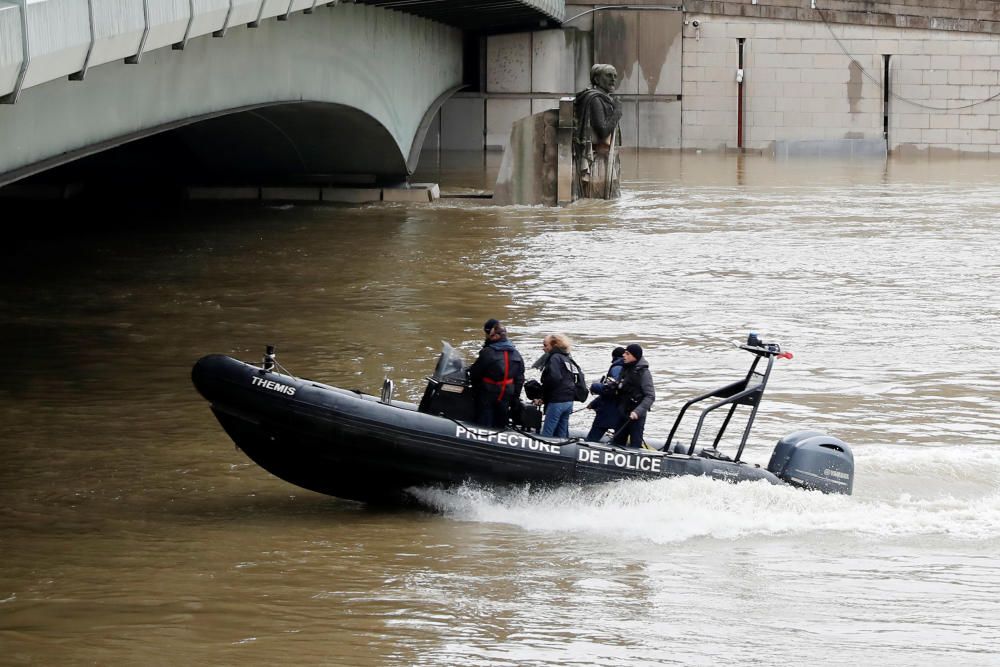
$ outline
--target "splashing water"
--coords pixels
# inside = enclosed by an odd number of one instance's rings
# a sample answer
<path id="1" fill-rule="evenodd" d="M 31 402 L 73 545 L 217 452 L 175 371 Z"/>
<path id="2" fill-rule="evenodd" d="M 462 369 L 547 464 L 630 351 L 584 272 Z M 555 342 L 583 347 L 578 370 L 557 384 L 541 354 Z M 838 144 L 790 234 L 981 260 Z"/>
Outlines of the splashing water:
<path id="1" fill-rule="evenodd" d="M 1000 452 L 983 446 L 973 450 L 956 448 L 866 450 L 857 463 L 868 483 L 878 486 L 877 493 L 858 492 L 855 496 L 830 495 L 762 482 L 727 484 L 701 477 L 682 477 L 650 481 L 628 480 L 583 487 L 571 486 L 542 489 L 523 487 L 495 489 L 467 484 L 454 490 L 416 489 L 411 492 L 425 504 L 456 520 L 511 524 L 529 531 L 562 532 L 608 540 L 643 540 L 659 544 L 679 542 L 701 537 L 729 540 L 755 536 L 776 536 L 835 533 L 875 537 L 938 535 L 964 540 L 987 540 L 1000 538 Z M 956 482 L 979 476 L 979 487 L 992 479 L 994 488 L 969 499 L 955 494 Z M 930 496 L 922 485 L 934 475 L 942 492 Z"/>

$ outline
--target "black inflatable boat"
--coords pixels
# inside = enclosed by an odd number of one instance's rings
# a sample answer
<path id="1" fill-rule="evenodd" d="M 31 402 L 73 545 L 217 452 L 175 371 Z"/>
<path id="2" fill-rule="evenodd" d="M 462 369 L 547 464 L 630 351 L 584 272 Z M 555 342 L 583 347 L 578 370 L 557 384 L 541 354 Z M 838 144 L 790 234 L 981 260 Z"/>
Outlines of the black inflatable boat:
<path id="1" fill-rule="evenodd" d="M 854 467 L 852 451 L 843 441 L 817 431 L 799 430 L 779 439 L 766 468 L 740 460 L 775 360 L 792 356 L 775 344 L 765 344 L 754 337 L 739 347 L 753 356 L 749 371 L 739 380 L 689 400 L 681 409 L 665 442 L 642 449 L 628 449 L 578 438 L 562 439 L 539 436 L 540 414 L 526 402 L 517 422 L 501 432 L 472 424 L 472 392 L 462 360 L 447 343 L 419 404 L 393 400 L 393 383 L 386 379 L 380 397 L 338 388 L 279 372 L 270 345 L 260 367 L 222 355 L 203 356 L 193 367 L 192 380 L 229 436 L 252 460 L 272 474 L 300 487 L 342 498 L 371 502 L 405 502 L 407 488 L 462 483 L 543 485 L 600 482 L 626 478 L 656 478 L 683 475 L 701 475 L 732 482 L 760 480 L 841 494 L 852 493 Z M 750 411 L 738 447 L 731 457 L 718 448 L 738 407 Z M 698 446 L 706 419 L 718 409 L 722 421 L 710 447 Z M 683 419 L 698 414 L 691 441 L 674 440 Z"/>

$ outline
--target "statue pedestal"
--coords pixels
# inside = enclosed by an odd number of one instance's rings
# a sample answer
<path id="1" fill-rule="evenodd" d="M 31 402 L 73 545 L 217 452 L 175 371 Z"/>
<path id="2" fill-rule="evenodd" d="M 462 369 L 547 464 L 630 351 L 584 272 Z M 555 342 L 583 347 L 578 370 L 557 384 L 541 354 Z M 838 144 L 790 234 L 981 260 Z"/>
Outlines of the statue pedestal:
<path id="1" fill-rule="evenodd" d="M 565 205 L 572 201 L 573 166 L 572 161 L 573 97 L 560 99 L 560 108 L 543 111 L 514 122 L 503 156 L 494 191 L 493 202 L 498 205 Z"/>

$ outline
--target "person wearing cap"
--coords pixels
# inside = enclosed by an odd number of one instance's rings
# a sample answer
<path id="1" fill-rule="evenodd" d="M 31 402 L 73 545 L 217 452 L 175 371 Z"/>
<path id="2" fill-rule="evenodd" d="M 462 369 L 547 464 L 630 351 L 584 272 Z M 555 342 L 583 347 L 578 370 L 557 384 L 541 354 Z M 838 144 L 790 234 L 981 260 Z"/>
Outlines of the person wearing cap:
<path id="1" fill-rule="evenodd" d="M 617 381 L 620 375 L 624 364 L 623 355 L 625 351 L 624 347 L 618 346 L 612 352 L 612 362 L 607 373 L 600 382 L 591 383 L 590 392 L 597 397 L 586 407 L 595 411 L 595 416 L 590 430 L 586 437 L 586 441 L 599 442 L 608 430 L 618 428 L 622 423 L 615 398 L 617 390 Z"/>
<path id="2" fill-rule="evenodd" d="M 501 429 L 507 428 L 511 407 L 519 398 L 524 381 L 524 362 L 516 347 L 508 340 L 506 327 L 496 319 L 490 319 L 484 324 L 485 342 L 469 372 L 475 395 L 475 421 L 486 427 Z"/>
<path id="3" fill-rule="evenodd" d="M 617 393 L 620 424 L 611 443 L 623 446 L 639 448 L 643 446 L 643 435 L 647 414 L 655 399 L 654 387 L 647 360 L 643 358 L 643 351 L 640 345 L 634 343 L 626 346 L 623 356 L 623 365 Z"/>

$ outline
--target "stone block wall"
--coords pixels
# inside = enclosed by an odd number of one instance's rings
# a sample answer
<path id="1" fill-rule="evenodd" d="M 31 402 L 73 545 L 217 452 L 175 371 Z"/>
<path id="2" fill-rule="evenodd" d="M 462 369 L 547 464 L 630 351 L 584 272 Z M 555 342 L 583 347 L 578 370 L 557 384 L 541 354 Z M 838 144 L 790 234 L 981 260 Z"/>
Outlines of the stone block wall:
<path id="1" fill-rule="evenodd" d="M 888 149 L 900 153 L 999 153 L 1000 101 L 989 99 L 1000 92 L 1000 41 L 993 34 L 891 28 L 874 26 L 756 19 L 733 16 L 688 14 L 685 28 L 683 82 L 683 147 L 687 149 L 729 150 L 737 146 L 737 90 L 738 38 L 744 38 L 744 149 L 771 151 L 775 142 L 880 140 L 883 136 L 884 113 L 888 113 Z M 885 55 L 889 56 L 889 100 L 885 101 Z"/>
<path id="2" fill-rule="evenodd" d="M 806 0 L 688 0 L 685 13 L 651 0 L 607 1 L 596 13 L 592 4 L 567 5 L 564 29 L 490 36 L 486 41 L 484 82 L 480 91 L 460 93 L 444 106 L 427 147 L 480 150 L 501 150 L 515 120 L 556 106 L 559 99 L 589 86 L 589 68 L 593 62 L 609 62 L 618 68 L 621 80 L 618 92 L 623 102 L 622 135 L 625 146 L 690 150 L 730 150 L 738 148 L 737 82 L 738 39 L 744 39 L 744 80 L 743 149 L 794 154 L 807 145 L 824 152 L 839 145 L 842 152 L 869 153 L 876 147 L 899 154 L 971 153 L 988 155 L 1000 152 L 1000 100 L 990 99 L 1000 93 L 1000 1 L 894 0 L 887 1 L 816 0 L 817 10 Z"/>

